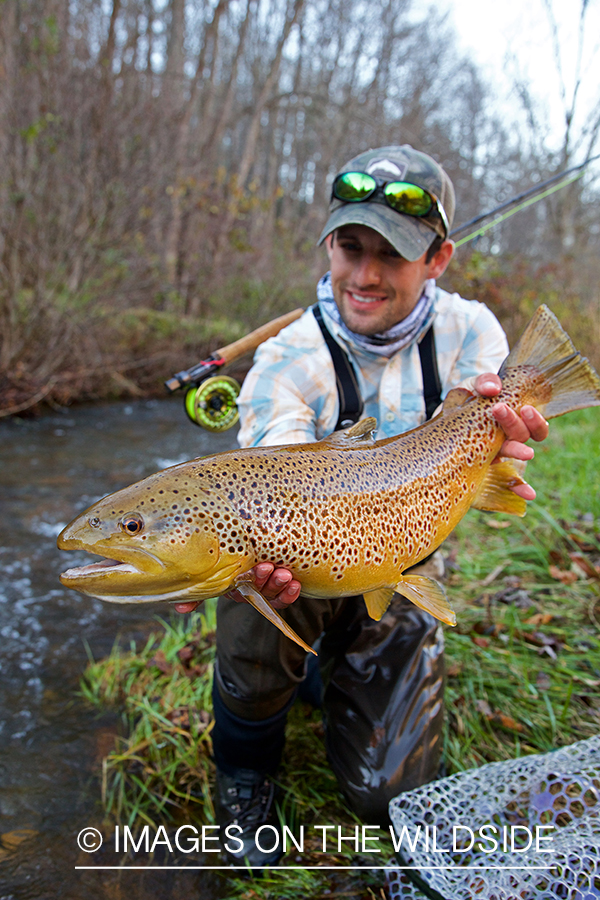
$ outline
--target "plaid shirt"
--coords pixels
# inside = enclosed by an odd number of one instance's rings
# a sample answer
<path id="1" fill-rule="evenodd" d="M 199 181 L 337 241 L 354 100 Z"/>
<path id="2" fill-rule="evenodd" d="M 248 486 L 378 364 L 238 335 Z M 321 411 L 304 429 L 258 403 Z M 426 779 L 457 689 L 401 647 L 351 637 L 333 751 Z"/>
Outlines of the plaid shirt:
<path id="1" fill-rule="evenodd" d="M 241 447 L 319 441 L 335 429 L 339 407 L 334 368 L 329 351 L 312 313 L 309 309 L 301 318 L 261 345 L 256 352 L 253 365 L 244 382 L 238 401 L 242 426 L 238 438 Z M 377 439 L 394 436 L 417 426 L 426 420 L 422 375 L 418 345 L 423 333 L 411 344 L 388 359 L 364 350 L 352 342 L 324 312 L 326 324 L 338 343 L 347 353 L 356 371 L 364 407 L 363 416 L 375 416 L 379 424 Z M 485 372 L 496 372 L 508 353 L 508 343 L 499 322 L 487 307 L 478 302 L 465 300 L 457 294 L 450 294 L 437 287 L 435 300 L 434 329 L 437 360 L 443 398 L 454 387 L 462 385 L 467 379 Z"/>

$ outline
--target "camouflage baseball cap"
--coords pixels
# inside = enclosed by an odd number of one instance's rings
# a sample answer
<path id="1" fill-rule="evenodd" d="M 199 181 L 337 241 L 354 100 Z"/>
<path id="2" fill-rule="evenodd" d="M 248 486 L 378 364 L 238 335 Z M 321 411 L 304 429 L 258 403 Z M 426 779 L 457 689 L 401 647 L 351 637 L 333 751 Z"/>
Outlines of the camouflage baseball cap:
<path id="1" fill-rule="evenodd" d="M 396 212 L 377 196 L 372 199 L 358 202 L 345 202 L 333 197 L 329 207 L 330 215 L 318 241 L 320 245 L 332 231 L 346 224 L 361 224 L 369 227 L 380 233 L 406 260 L 415 261 L 423 255 L 437 236 L 431 227 L 416 217 Z M 429 155 L 415 150 L 408 144 L 400 146 L 388 146 L 369 150 L 358 155 L 345 164 L 337 174 L 348 172 L 362 172 L 390 181 L 404 181 L 421 186 L 434 195 L 443 207 L 450 226 L 454 217 L 455 197 L 452 182 L 443 168 Z"/>

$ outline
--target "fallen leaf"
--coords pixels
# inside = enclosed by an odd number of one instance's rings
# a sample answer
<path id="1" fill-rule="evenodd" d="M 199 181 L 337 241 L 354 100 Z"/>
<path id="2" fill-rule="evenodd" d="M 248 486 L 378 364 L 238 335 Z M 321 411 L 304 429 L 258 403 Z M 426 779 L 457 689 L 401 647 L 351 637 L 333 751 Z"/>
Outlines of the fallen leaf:
<path id="1" fill-rule="evenodd" d="M 586 576 L 591 578 L 600 579 L 600 568 L 591 564 L 591 563 L 582 553 L 570 552 L 569 557 L 577 568 Z"/>
<path id="2" fill-rule="evenodd" d="M 479 712 L 487 718 L 491 718 L 493 714 L 491 708 L 486 700 L 479 699 L 475 701 L 475 706 L 478 712 Z"/>
<path id="3" fill-rule="evenodd" d="M 536 626 L 548 624 L 555 617 L 551 614 L 547 613 L 536 613 L 524 621 L 524 624 L 532 625 Z"/>
<path id="4" fill-rule="evenodd" d="M 490 643 L 488 639 L 478 636 L 472 636 L 471 638 L 474 643 L 481 648 L 488 648 Z"/>
<path id="5" fill-rule="evenodd" d="M 491 723 L 513 731 L 524 732 L 524 726 L 520 723 L 510 716 L 503 713 L 499 710 L 492 711 L 487 701 L 478 699 L 475 704 L 477 710 Z"/>
<path id="6" fill-rule="evenodd" d="M 196 648 L 192 644 L 188 644 L 185 646 L 176 653 L 180 661 L 185 665 L 194 655 Z"/>
<path id="7" fill-rule="evenodd" d="M 546 672 L 541 671 L 537 673 L 536 680 L 536 686 L 543 690 L 548 690 L 551 686 L 551 680 L 549 676 Z"/>
<path id="8" fill-rule="evenodd" d="M 511 717 L 496 710 L 492 719 L 492 722 L 499 724 L 503 727 L 513 731 L 521 732 L 524 731 L 524 726 L 520 723 L 519 723 Z"/>
<path id="9" fill-rule="evenodd" d="M 559 569 L 556 565 L 551 565 L 549 568 L 549 573 L 552 578 L 566 585 L 571 584 L 578 579 L 577 573 L 570 570 L 568 571 Z"/>
<path id="10" fill-rule="evenodd" d="M 486 519 L 486 524 L 490 527 L 496 529 L 504 529 L 510 527 L 512 523 L 510 521 L 493 519 Z"/>
<path id="11" fill-rule="evenodd" d="M 462 669 L 461 664 L 454 662 L 446 670 L 446 675 L 451 678 L 456 677 L 461 673 Z"/>
<path id="12" fill-rule="evenodd" d="M 157 667 L 162 672 L 167 675 L 172 674 L 173 668 L 167 661 L 163 650 L 158 650 L 154 656 L 148 661 L 147 666 L 149 668 L 153 666 Z"/>

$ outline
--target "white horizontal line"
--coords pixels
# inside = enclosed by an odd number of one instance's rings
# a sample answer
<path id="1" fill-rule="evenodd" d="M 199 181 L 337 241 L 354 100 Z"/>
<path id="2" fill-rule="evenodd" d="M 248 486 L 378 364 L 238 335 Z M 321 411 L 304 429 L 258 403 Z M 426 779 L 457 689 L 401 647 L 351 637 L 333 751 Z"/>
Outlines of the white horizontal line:
<path id="1" fill-rule="evenodd" d="M 549 866 L 507 866 L 499 867 L 479 865 L 471 866 L 340 866 L 274 866 L 270 865 L 262 866 L 252 865 L 230 866 L 155 866 L 151 865 L 127 866 L 75 866 L 75 870 L 103 870 L 107 869 L 122 870 L 237 870 L 259 869 L 280 870 L 363 870 L 367 871 L 380 870 L 414 870 L 418 871 L 429 870 L 442 870 L 463 871 L 477 869 L 483 869 L 487 871 L 494 871 L 517 870 L 521 871 L 546 870 Z"/>

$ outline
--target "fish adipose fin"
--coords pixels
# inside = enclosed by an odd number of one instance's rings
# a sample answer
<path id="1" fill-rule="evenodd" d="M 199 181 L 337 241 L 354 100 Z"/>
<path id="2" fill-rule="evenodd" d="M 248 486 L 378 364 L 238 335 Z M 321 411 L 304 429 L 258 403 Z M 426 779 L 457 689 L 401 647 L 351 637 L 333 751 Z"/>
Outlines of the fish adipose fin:
<path id="1" fill-rule="evenodd" d="M 280 630 L 284 634 L 308 652 L 317 655 L 315 651 L 299 637 L 296 633 L 268 602 L 258 590 L 249 581 L 238 580 L 235 584 L 235 589 L 259 612 Z"/>
<path id="2" fill-rule="evenodd" d="M 381 588 L 364 593 L 364 598 L 368 613 L 371 618 L 377 621 L 381 619 L 388 607 L 394 594 L 394 590 L 390 588 Z"/>
<path id="3" fill-rule="evenodd" d="M 547 397 L 543 396 L 532 404 L 547 418 L 552 418 L 577 409 L 600 405 L 600 378 L 588 361 L 578 352 L 554 315 L 546 306 L 542 305 L 537 310 L 520 339 L 502 365 L 499 374 L 502 379 L 511 368 L 519 366 L 534 366 L 545 377 L 549 391 Z"/>
<path id="4" fill-rule="evenodd" d="M 407 574 L 403 576 L 395 590 L 404 596 L 420 608 L 428 612 L 439 620 L 452 626 L 456 625 L 456 615 L 449 603 L 443 586 L 433 579 L 424 576 Z"/>
<path id="5" fill-rule="evenodd" d="M 521 517 L 525 515 L 527 507 L 527 501 L 515 494 L 510 488 L 525 483 L 513 460 L 502 459 L 497 462 L 492 463 L 473 500 L 472 507 L 480 510 L 509 513 Z"/>
<path id="6" fill-rule="evenodd" d="M 377 429 L 377 420 L 373 417 L 368 417 L 361 420 L 350 427 L 340 431 L 334 432 L 326 437 L 321 443 L 325 443 L 337 449 L 349 449 L 360 448 L 374 444 L 374 433 Z"/>

